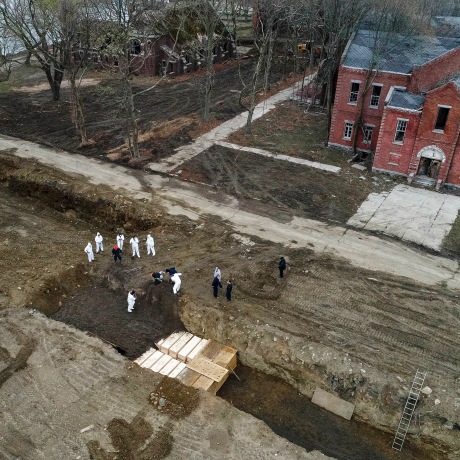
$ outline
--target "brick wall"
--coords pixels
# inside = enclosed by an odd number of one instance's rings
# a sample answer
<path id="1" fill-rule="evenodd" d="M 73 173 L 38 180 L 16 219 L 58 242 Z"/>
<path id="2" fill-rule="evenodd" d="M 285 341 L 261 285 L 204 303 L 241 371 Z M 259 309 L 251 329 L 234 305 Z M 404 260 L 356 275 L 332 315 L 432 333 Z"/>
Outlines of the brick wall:
<path id="1" fill-rule="evenodd" d="M 356 122 L 366 79 L 366 72 L 363 70 L 341 67 L 339 71 L 333 110 L 329 143 L 338 145 L 349 148 L 352 148 L 352 140 L 347 140 L 343 139 L 344 127 L 346 121 Z M 383 113 L 385 99 L 391 86 L 408 86 L 410 76 L 383 72 L 378 72 L 373 78 L 369 89 L 364 100 L 363 119 L 364 123 L 375 126 L 371 145 L 363 144 L 363 135 L 361 131 L 358 136 L 357 148 L 361 150 L 375 150 L 379 133 L 379 129 Z M 382 86 L 378 108 L 374 108 L 370 107 L 370 103 L 372 94 L 372 84 L 381 84 Z M 350 92 L 352 81 L 360 81 L 360 85 L 357 103 L 353 104 L 349 103 Z"/>
<path id="2" fill-rule="evenodd" d="M 420 67 L 414 68 L 410 84 L 407 89 L 410 92 L 416 93 L 428 91 L 435 87 L 439 82 L 444 80 L 451 76 L 459 73 L 460 69 L 460 47 L 459 47 Z"/>
<path id="3" fill-rule="evenodd" d="M 413 149 L 420 118 L 420 114 L 416 112 L 412 112 L 386 107 L 385 109 L 374 158 L 373 167 L 380 170 L 385 170 L 396 173 L 405 175 L 409 175 Z M 398 118 L 408 120 L 407 127 L 403 143 L 394 142 Z"/>
<path id="4" fill-rule="evenodd" d="M 455 156 L 456 147 L 460 125 L 460 94 L 452 82 L 442 87 L 436 89 L 427 93 L 416 141 L 414 146 L 413 159 L 413 165 L 418 164 L 419 160 L 417 157 L 418 152 L 424 147 L 433 145 L 442 150 L 446 156 L 446 161 L 443 163 L 439 172 L 438 178 L 449 183 L 460 184 L 460 157 Z M 434 129 L 438 113 L 439 105 L 451 106 L 445 127 L 442 132 Z"/>

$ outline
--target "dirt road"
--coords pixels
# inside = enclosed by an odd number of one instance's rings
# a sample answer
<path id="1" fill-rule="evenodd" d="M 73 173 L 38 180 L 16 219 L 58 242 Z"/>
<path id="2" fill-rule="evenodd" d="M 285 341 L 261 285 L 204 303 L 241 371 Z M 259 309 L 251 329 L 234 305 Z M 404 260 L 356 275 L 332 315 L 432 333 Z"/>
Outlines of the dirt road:
<path id="1" fill-rule="evenodd" d="M 148 200 L 161 197 L 161 202 L 172 216 L 181 214 L 194 219 L 208 215 L 217 216 L 230 224 L 236 231 L 295 248 L 305 247 L 320 253 L 329 253 L 343 258 L 356 266 L 375 271 L 380 271 L 411 279 L 427 285 L 444 284 L 453 289 L 460 289 L 460 276 L 458 263 L 453 260 L 429 254 L 392 240 L 383 239 L 364 233 L 308 219 L 294 217 L 288 221 L 280 222 L 257 213 L 241 210 L 237 199 L 225 195 L 210 188 L 124 168 L 81 156 L 43 147 L 36 144 L 0 135 L 0 150 L 12 150 L 15 155 L 25 158 L 32 158 L 68 173 L 80 175 L 96 185 L 106 185 L 115 190 L 123 189 L 135 198 Z"/>

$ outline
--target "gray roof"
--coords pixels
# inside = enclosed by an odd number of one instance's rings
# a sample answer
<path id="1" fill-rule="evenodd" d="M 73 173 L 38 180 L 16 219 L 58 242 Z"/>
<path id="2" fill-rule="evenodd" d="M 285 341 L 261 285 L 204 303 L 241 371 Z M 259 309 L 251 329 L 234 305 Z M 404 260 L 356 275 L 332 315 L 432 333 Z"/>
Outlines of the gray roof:
<path id="1" fill-rule="evenodd" d="M 460 92 L 460 75 L 458 75 L 454 77 L 451 80 L 455 85 Z"/>
<path id="2" fill-rule="evenodd" d="M 455 38 L 460 36 L 460 17 L 446 16 L 438 16 L 431 19 L 431 25 L 434 29 L 435 34 L 438 36 L 451 37 Z"/>
<path id="3" fill-rule="evenodd" d="M 392 95 L 387 105 L 389 107 L 404 109 L 415 110 L 419 110 L 424 103 L 425 97 L 423 96 L 405 92 L 401 91 L 395 90 Z"/>
<path id="4" fill-rule="evenodd" d="M 376 31 L 366 30 L 359 30 L 352 39 L 346 51 L 343 61 L 343 66 L 364 69 L 368 69 L 372 56 L 372 52 L 373 48 L 381 50 L 375 53 L 374 59 L 378 62 L 372 67 L 378 70 L 408 74 L 411 73 L 414 67 L 420 66 L 436 58 L 455 48 L 460 46 L 460 37 L 419 36 L 410 38 L 397 34 L 390 35 L 386 33 L 380 33 L 376 41 Z"/>

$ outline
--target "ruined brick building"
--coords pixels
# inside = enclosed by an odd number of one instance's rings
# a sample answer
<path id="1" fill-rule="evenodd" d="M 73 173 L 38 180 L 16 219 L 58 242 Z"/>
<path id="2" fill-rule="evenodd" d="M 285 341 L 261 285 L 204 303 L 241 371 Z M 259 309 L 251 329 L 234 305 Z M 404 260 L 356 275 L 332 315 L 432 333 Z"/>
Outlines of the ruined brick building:
<path id="1" fill-rule="evenodd" d="M 438 17 L 433 20 L 431 30 L 425 35 L 408 38 L 378 34 L 369 30 L 360 30 L 352 36 L 343 54 L 339 71 L 329 139 L 329 145 L 373 154 L 373 169 L 407 176 L 410 183 L 414 180 L 438 187 L 445 183 L 460 186 L 460 18 Z M 378 49 L 377 40 L 385 40 L 385 47 Z"/>

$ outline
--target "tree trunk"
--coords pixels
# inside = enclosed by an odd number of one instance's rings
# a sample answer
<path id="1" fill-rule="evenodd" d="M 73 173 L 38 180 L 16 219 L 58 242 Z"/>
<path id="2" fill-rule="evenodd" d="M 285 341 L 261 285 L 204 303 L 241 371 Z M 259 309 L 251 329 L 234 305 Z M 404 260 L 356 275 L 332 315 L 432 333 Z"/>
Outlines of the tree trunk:
<path id="1" fill-rule="evenodd" d="M 211 98 L 211 94 L 213 83 L 214 74 L 213 69 L 213 47 L 214 41 L 212 37 L 208 35 L 207 47 L 206 56 L 206 71 L 205 86 L 204 109 L 204 120 L 208 122 L 210 114 Z"/>
<path id="2" fill-rule="evenodd" d="M 128 132 L 128 144 L 130 151 L 132 157 L 136 158 L 140 158 L 139 145 L 139 133 L 137 120 L 135 114 L 135 108 L 131 82 L 129 79 L 129 74 L 125 78 L 126 100 L 126 107 L 130 128 Z"/>
<path id="3" fill-rule="evenodd" d="M 276 38 L 276 30 L 275 33 L 271 32 L 270 32 L 269 36 L 268 49 L 266 61 L 265 65 L 264 84 L 264 91 L 266 91 L 270 90 L 270 82 L 271 68 L 273 56 L 273 54 Z"/>
<path id="4" fill-rule="evenodd" d="M 248 135 L 252 132 L 252 121 L 255 105 L 257 90 L 258 83 L 261 72 L 266 55 L 268 41 L 268 37 L 264 37 L 263 40 L 262 45 L 260 48 L 259 55 L 253 76 L 250 97 L 250 102 L 248 112 L 248 116 L 245 130 Z"/>
<path id="5" fill-rule="evenodd" d="M 81 146 L 88 145 L 89 141 L 85 124 L 85 120 L 84 115 L 83 108 L 80 97 L 79 89 L 76 83 L 76 77 L 74 72 L 71 72 L 69 78 L 70 85 L 71 91 L 71 117 L 76 129 L 79 133 L 81 141 Z"/>

